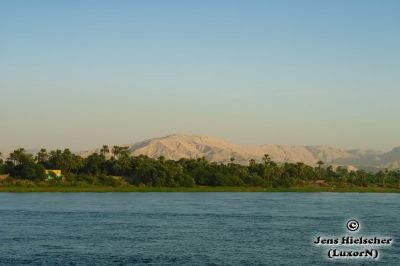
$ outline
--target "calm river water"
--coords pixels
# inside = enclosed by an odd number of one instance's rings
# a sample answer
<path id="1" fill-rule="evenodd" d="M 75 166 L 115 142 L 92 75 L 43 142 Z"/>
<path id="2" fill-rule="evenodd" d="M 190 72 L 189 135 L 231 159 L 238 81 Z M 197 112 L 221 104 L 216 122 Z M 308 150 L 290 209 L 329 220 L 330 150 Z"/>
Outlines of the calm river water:
<path id="1" fill-rule="evenodd" d="M 7 265 L 276 265 L 305 265 L 379 263 L 386 265 L 400 265 L 400 236 L 400 195 L 395 194 L 323 193 L 21 193 L 0 193 L 0 265 Z M 380 257 L 376 262 L 372 259 L 332 260 L 327 259 L 327 248 L 313 245 L 313 241 L 318 235 L 325 236 L 359 235 L 391 237 L 395 239 L 393 245 L 379 249 Z M 361 225 L 360 230 L 354 234 L 347 231 L 345 224 L 351 218 L 357 219 Z"/>

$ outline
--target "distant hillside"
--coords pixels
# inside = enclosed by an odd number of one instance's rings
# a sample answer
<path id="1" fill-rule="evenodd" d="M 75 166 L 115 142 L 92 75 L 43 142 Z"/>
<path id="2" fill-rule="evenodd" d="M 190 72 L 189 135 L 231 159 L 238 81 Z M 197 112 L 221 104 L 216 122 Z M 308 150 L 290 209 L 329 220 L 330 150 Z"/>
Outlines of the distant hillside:
<path id="1" fill-rule="evenodd" d="M 304 146 L 282 145 L 275 145 L 271 144 L 255 146 L 244 146 L 231 143 L 207 136 L 193 136 L 187 135 L 176 134 L 163 137 L 150 139 L 130 145 L 123 145 L 129 147 L 130 152 L 134 155 L 146 155 L 153 158 L 163 156 L 169 159 L 177 160 L 181 158 L 199 158 L 204 157 L 208 160 L 218 162 L 229 162 L 230 158 L 234 158 L 236 163 L 247 164 L 251 158 L 260 161 L 265 154 L 269 154 L 274 161 L 281 162 L 301 162 L 311 165 L 315 165 L 320 160 L 327 164 L 348 166 L 352 169 L 359 168 L 363 168 L 371 170 L 379 168 L 386 168 L 389 164 L 392 168 L 400 164 L 395 161 L 400 159 L 400 148 L 387 153 L 376 151 L 346 150 L 325 146 Z M 80 154 L 86 156 L 101 149 L 83 152 Z"/>

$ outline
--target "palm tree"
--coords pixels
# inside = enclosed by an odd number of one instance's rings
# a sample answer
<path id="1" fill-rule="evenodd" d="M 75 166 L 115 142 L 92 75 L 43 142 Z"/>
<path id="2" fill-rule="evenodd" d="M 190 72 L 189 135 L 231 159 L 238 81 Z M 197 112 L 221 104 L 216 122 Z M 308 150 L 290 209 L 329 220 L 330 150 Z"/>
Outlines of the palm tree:
<path id="1" fill-rule="evenodd" d="M 249 162 L 250 167 L 251 166 L 255 166 L 256 165 L 256 161 L 254 159 L 250 159 Z"/>
<path id="2" fill-rule="evenodd" d="M 101 155 L 105 156 L 107 154 L 110 152 L 108 145 L 103 145 L 100 151 Z"/>
<path id="3" fill-rule="evenodd" d="M 398 186 L 400 189 L 400 170 L 397 170 L 396 172 L 397 174 L 398 182 Z"/>
<path id="4" fill-rule="evenodd" d="M 272 162 L 271 156 L 268 154 L 264 154 L 262 160 L 264 163 L 264 177 L 268 178 L 267 179 L 267 183 L 268 185 L 272 185 L 272 180 L 270 172 L 270 170 L 268 169 Z"/>
<path id="5" fill-rule="evenodd" d="M 264 154 L 264 156 L 262 160 L 263 160 L 265 165 L 269 165 L 270 164 L 272 160 L 271 161 L 271 156 L 268 154 Z"/>
<path id="6" fill-rule="evenodd" d="M 46 149 L 42 148 L 37 154 L 36 158 L 35 158 L 38 163 L 45 164 L 43 163 L 47 162 L 49 156 Z"/>
<path id="7" fill-rule="evenodd" d="M 324 163 L 324 162 L 320 160 L 317 162 L 319 174 L 319 179 L 321 179 L 321 173 L 322 175 L 321 171 L 322 169 L 321 168 Z"/>
<path id="8" fill-rule="evenodd" d="M 56 150 L 54 150 L 50 151 L 49 155 L 48 164 L 49 162 L 49 167 L 51 167 L 54 169 L 63 169 L 64 162 L 64 158 L 62 150 L 58 149 Z"/>
<path id="9" fill-rule="evenodd" d="M 17 165 L 21 164 L 24 159 L 25 155 L 25 150 L 24 148 L 20 148 L 16 150 L 15 150 L 11 153 L 10 154 L 8 159 L 14 163 L 16 165 Z"/>
<path id="10" fill-rule="evenodd" d="M 113 146 L 112 151 L 114 158 L 117 158 L 121 150 L 121 147 L 117 146 Z"/>
<path id="11" fill-rule="evenodd" d="M 234 165 L 235 158 L 233 156 L 232 158 L 231 156 L 229 165 L 232 166 Z"/>

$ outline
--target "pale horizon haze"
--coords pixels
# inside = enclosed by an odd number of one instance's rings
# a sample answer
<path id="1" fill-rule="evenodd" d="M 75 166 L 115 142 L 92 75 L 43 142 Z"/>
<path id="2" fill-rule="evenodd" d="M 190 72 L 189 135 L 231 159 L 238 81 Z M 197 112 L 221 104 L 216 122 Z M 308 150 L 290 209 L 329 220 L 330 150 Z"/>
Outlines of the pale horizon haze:
<path id="1" fill-rule="evenodd" d="M 125 144 L 176 133 L 211 136 L 238 144 L 269 144 L 324 145 L 347 149 L 374 149 L 386 151 L 400 145 L 400 1 L 390 0 L 287 1 L 91 1 L 38 1 L 6 0 L 0 2 L 0 148 L 66 148 L 77 150 L 91 149 L 104 144 Z"/>

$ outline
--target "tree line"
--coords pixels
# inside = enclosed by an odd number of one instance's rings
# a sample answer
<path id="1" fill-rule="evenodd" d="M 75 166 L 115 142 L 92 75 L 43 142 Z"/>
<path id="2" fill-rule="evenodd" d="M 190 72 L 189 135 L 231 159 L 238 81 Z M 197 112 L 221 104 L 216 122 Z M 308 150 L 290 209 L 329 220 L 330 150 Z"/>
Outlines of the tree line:
<path id="1" fill-rule="evenodd" d="M 116 186 L 127 184 L 160 187 L 224 186 L 249 186 L 272 187 L 284 187 L 303 186 L 311 184 L 346 186 L 367 186 L 371 185 L 387 187 L 400 187 L 400 171 L 382 170 L 375 173 L 362 170 L 350 171 L 343 167 L 334 168 L 331 166 L 325 167 L 322 161 L 316 162 L 316 166 L 312 166 L 301 163 L 278 163 L 273 161 L 269 155 L 265 154 L 261 161 L 250 160 L 248 165 L 236 164 L 234 157 L 227 163 L 208 162 L 205 158 L 192 159 L 168 160 L 162 156 L 156 159 L 142 155 L 133 157 L 127 147 L 115 146 L 111 148 L 105 145 L 98 151 L 84 158 L 71 152 L 69 149 L 48 151 L 42 148 L 36 155 L 27 153 L 23 148 L 15 150 L 4 160 L 0 158 L 0 174 L 7 175 L 13 180 L 29 180 L 35 182 L 41 182 L 46 180 L 45 169 L 62 169 L 63 180 L 51 180 L 57 182 L 65 184 L 105 185 Z"/>

